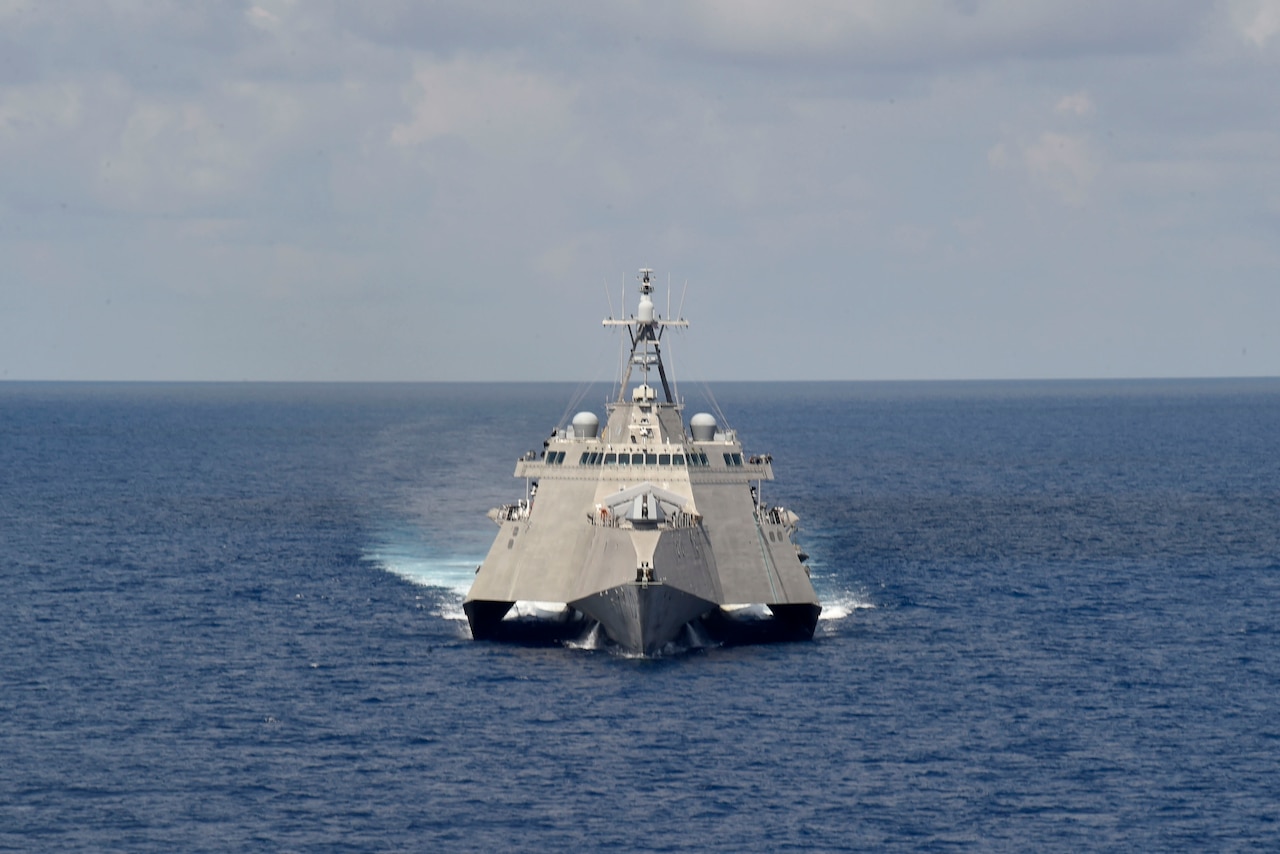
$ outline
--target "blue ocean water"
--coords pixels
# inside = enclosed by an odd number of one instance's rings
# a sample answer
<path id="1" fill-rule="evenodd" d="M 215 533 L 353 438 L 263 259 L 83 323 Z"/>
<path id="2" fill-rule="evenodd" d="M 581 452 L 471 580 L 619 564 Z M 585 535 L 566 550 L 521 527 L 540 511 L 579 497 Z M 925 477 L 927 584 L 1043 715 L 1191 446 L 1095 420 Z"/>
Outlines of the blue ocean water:
<path id="1" fill-rule="evenodd" d="M 772 452 L 777 476 L 764 498 L 796 509 L 826 614 L 812 643 L 698 649 L 646 661 L 595 649 L 474 643 L 467 636 L 460 595 L 493 536 L 484 512 L 523 490 L 511 475 L 517 455 L 540 444 L 575 395 L 573 385 L 258 385 L 0 384 L 0 629 L 0 850 L 732 850 L 1276 850 L 1280 845 L 1280 380 L 1118 382 L 721 384 L 712 391 L 751 453 Z M 603 390 L 590 389 L 585 405 L 602 411 Z"/>

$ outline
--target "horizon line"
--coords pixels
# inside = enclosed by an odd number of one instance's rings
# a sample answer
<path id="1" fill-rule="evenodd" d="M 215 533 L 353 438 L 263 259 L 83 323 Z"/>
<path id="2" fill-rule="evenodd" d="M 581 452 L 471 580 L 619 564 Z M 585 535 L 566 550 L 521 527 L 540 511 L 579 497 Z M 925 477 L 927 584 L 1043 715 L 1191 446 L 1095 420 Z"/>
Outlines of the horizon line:
<path id="1" fill-rule="evenodd" d="M 216 385 L 372 385 L 557 384 L 598 385 L 617 386 L 617 380 L 557 379 L 249 379 L 66 379 L 14 378 L 0 377 L 0 384 L 23 384 Z M 721 379 L 687 380 L 675 384 L 730 383 L 781 384 L 793 383 L 824 384 L 859 383 L 867 384 L 886 383 L 1003 383 L 1160 382 L 1270 380 L 1280 379 L 1280 375 L 1207 375 L 1027 377 L 929 378 L 859 378 L 823 379 L 801 378 L 773 379 Z"/>

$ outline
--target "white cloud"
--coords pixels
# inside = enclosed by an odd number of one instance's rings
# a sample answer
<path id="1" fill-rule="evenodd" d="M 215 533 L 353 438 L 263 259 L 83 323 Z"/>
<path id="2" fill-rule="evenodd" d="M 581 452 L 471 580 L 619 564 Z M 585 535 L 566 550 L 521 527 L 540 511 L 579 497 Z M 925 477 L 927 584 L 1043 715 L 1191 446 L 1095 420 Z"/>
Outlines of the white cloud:
<path id="1" fill-rule="evenodd" d="M 473 141 L 498 138 L 517 148 L 524 139 L 560 128 L 568 117 L 573 99 L 573 90 L 545 76 L 491 61 L 462 57 L 447 61 L 422 61 L 418 63 L 406 98 L 411 108 L 411 118 L 393 128 L 390 139 L 396 146 L 415 146 L 445 137 L 457 137 Z"/>
<path id="2" fill-rule="evenodd" d="M 685 277 L 710 310 L 694 313 L 709 375 L 742 376 L 726 342 L 753 315 L 832 357 L 821 364 L 796 347 L 761 368 L 774 377 L 1031 373 L 1072 374 L 1095 362 L 1073 336 L 1055 337 L 1056 307 L 1039 292 L 1000 284 L 1057 275 L 1063 294 L 1086 278 L 1100 289 L 1149 288 L 1113 272 L 1159 266 L 1189 284 L 1222 282 L 1224 234 L 1265 243 L 1274 224 L 1279 169 L 1273 119 L 1280 97 L 1254 47 L 1276 50 L 1276 4 L 1246 0 L 957 0 L 925 6 L 893 0 L 696 0 L 597 4 L 396 0 L 368 5 L 256 0 L 231 4 L 74 0 L 16 8 L 0 0 L 0 155 L 0 256 L 35 259 L 9 276 L 21 286 L 47 282 L 69 293 L 134 288 L 137 310 L 87 332 L 82 355 L 23 369 L 27 376 L 130 375 L 159 370 L 116 358 L 111 340 L 162 324 L 186 347 L 180 372 L 201 376 L 488 378 L 510 375 L 509 343 L 530 327 L 562 330 L 563 313 L 597 297 L 599 280 L 647 263 Z M 1054 356 L 1033 364 L 976 358 L 968 343 L 944 353 L 920 330 L 955 325 L 955 340 L 983 337 L 946 310 L 978 300 L 988 329 L 1037 326 Z M 10 329 L 34 329 L 56 345 L 68 339 L 59 307 L 29 286 L 23 315 L 0 313 L 0 365 L 16 363 Z M 577 376 L 583 364 L 560 347 L 530 348 L 524 375 Z M 1274 255 L 1254 251 L 1238 290 L 1276 281 Z M 343 333 L 355 304 L 370 328 L 386 328 L 372 348 Z M 311 317 L 280 346 L 264 307 L 284 318 Z M 411 319 L 448 312 L 449 330 L 423 337 Z M 1028 194 L 992 192 L 991 172 Z M 866 334 L 861 342 L 845 328 L 853 315 Z M 494 316 L 494 298 L 517 308 Z"/>
<path id="3" fill-rule="evenodd" d="M 1025 148 L 1023 155 L 1028 173 L 1033 183 L 1052 191 L 1068 204 L 1077 205 L 1083 204 L 1098 173 L 1099 167 L 1091 144 L 1086 136 L 1044 132 L 1036 141 Z"/>
<path id="4" fill-rule="evenodd" d="M 103 185 L 111 187 L 110 196 L 119 204 L 134 209 L 151 209 L 185 205 L 188 196 L 214 197 L 239 188 L 247 164 L 244 150 L 231 139 L 202 105 L 191 103 L 169 104 L 143 100 L 135 104 L 120 134 L 116 147 L 104 157 L 102 168 Z"/>
<path id="5" fill-rule="evenodd" d="M 1081 54 L 1124 54 L 1136 48 L 1166 47 L 1187 40 L 1208 10 L 1199 0 L 1128 0 L 1124 4 L 1105 0 L 956 0 L 946 3 L 905 3 L 900 0 L 798 0 L 785 4 L 767 0 L 695 0 L 661 23 L 672 31 L 712 49 L 759 56 L 834 57 L 850 65 L 947 65 L 1007 57 L 1040 57 Z"/>
<path id="6" fill-rule="evenodd" d="M 1079 120 L 1092 116 L 1095 111 L 1094 101 L 1085 90 L 1057 97 L 1052 113 L 1060 119 L 1054 120 L 1048 129 L 1042 125 L 1048 119 L 1043 109 L 1022 119 L 1022 132 L 1007 131 L 1005 139 L 988 150 L 987 158 L 990 168 L 1000 171 L 1010 171 L 1020 175 L 1034 188 L 1050 194 L 1070 206 L 1081 206 L 1088 200 L 1091 189 L 1100 171 L 1100 153 L 1091 135 L 1077 130 L 1067 131 L 1065 127 L 1079 127 Z M 1032 131 L 1038 123 L 1041 129 Z"/>
<path id="7" fill-rule="evenodd" d="M 1095 107 L 1087 93 L 1079 92 L 1064 96 L 1059 100 L 1054 111 L 1061 114 L 1083 117 L 1093 114 Z"/>
<path id="8" fill-rule="evenodd" d="M 1231 5 L 1232 16 L 1242 37 L 1261 48 L 1265 48 L 1268 44 L 1280 31 L 1280 0 L 1234 0 Z"/>
<path id="9" fill-rule="evenodd" d="M 236 199 L 242 204 L 266 191 L 259 178 L 273 170 L 284 170 L 305 142 L 305 133 L 315 120 L 298 90 L 276 84 L 241 82 L 230 82 L 188 97 L 166 98 L 125 90 L 114 93 L 124 118 L 101 152 L 97 185 L 101 199 L 108 205 L 136 212 L 157 213 L 186 213 L 193 207 Z"/>
<path id="10" fill-rule="evenodd" d="M 1045 131 L 1032 141 L 1017 143 L 999 143 L 988 150 L 988 164 L 996 170 L 1013 170 L 1024 175 L 1034 187 L 1049 192 L 1068 205 L 1081 206 L 1088 200 L 1090 191 L 1100 170 L 1099 159 L 1094 146 L 1086 135 Z"/>
<path id="11" fill-rule="evenodd" d="M 273 30 L 279 27 L 281 23 L 280 18 L 275 14 L 259 6 L 253 6 L 245 13 L 247 21 L 254 27 L 265 30 Z"/>
<path id="12" fill-rule="evenodd" d="M 836 0 L 805 0 L 786 4 L 760 0 L 699 0 L 688 7 L 691 15 L 708 41 L 726 48 L 764 53 L 802 49 L 830 50 L 842 47 L 867 35 L 891 31 L 909 25 L 912 14 L 901 4 Z"/>
<path id="13" fill-rule="evenodd" d="M 83 96 L 80 87 L 71 81 L 61 81 L 9 86 L 0 90 L 0 139 L 21 140 L 37 140 L 47 134 L 61 134 L 73 128 L 81 121 Z"/>

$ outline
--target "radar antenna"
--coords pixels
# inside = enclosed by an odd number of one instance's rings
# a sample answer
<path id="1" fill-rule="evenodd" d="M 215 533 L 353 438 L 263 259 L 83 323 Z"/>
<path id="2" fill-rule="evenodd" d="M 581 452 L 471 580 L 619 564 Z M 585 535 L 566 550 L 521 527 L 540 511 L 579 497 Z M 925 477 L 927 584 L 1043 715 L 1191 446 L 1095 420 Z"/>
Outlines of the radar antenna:
<path id="1" fill-rule="evenodd" d="M 640 365 L 647 386 L 650 369 L 656 367 L 661 381 L 666 402 L 674 405 L 675 401 L 662 359 L 660 341 L 666 327 L 688 327 L 688 322 L 682 319 L 674 320 L 664 319 L 656 314 L 652 298 L 652 268 L 642 268 L 639 275 L 641 296 L 636 315 L 626 319 L 606 318 L 602 324 L 606 326 L 626 326 L 631 340 L 631 346 L 624 373 L 619 387 L 618 402 L 624 402 L 633 367 Z"/>

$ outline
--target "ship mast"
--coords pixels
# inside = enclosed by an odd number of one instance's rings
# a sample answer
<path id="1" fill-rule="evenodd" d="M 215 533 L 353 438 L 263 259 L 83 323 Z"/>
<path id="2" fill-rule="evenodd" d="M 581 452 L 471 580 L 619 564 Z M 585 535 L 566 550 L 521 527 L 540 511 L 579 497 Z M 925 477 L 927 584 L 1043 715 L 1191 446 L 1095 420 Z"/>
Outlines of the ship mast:
<path id="1" fill-rule="evenodd" d="M 641 296 L 636 315 L 628 319 L 607 318 L 603 322 L 603 326 L 627 326 L 631 341 L 631 350 L 626 362 L 626 368 L 619 387 L 618 403 L 624 402 L 633 367 L 639 365 L 643 373 L 644 383 L 648 385 L 649 371 L 656 366 L 662 385 L 666 402 L 672 404 L 676 402 L 672 392 L 661 356 L 660 341 L 666 326 L 687 327 L 689 323 L 683 319 L 673 320 L 663 319 L 656 314 L 652 298 L 653 286 L 651 281 L 652 269 L 644 268 L 640 270 L 640 288 Z"/>

